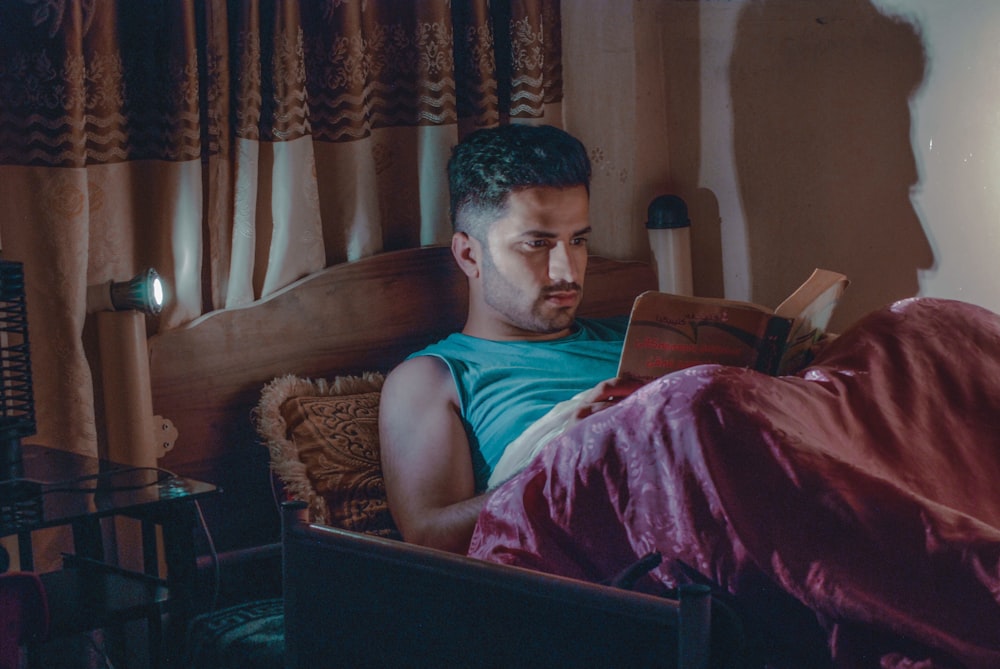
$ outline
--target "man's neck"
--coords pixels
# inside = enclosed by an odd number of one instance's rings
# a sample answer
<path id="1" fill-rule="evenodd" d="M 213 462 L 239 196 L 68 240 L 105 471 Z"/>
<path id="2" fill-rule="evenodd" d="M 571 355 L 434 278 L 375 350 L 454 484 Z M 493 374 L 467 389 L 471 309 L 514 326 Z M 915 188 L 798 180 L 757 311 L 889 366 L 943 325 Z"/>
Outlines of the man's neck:
<path id="1" fill-rule="evenodd" d="M 577 327 L 575 319 L 569 327 L 553 332 L 541 332 L 523 329 L 509 324 L 495 323 L 485 325 L 470 318 L 462 329 L 463 334 L 481 339 L 495 341 L 545 341 L 559 339 L 567 336 L 576 331 Z"/>

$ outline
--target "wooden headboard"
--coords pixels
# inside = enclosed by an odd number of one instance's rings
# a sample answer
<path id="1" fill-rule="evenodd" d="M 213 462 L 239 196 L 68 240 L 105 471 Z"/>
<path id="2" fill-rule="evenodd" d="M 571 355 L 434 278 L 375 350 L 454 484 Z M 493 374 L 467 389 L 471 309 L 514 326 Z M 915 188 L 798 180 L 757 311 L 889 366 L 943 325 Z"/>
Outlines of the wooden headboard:
<path id="1" fill-rule="evenodd" d="M 265 382 L 287 373 L 314 378 L 373 371 L 387 372 L 413 351 L 462 327 L 467 309 L 467 283 L 446 247 L 427 247 L 381 254 L 333 266 L 302 279 L 247 307 L 211 312 L 183 327 L 159 333 L 148 340 L 154 412 L 175 422 L 179 435 L 174 446 L 160 461 L 165 468 L 220 485 L 224 492 L 204 508 L 218 548 L 224 550 L 278 541 L 281 521 L 271 495 L 267 450 L 257 443 L 251 416 Z M 654 272 L 648 264 L 591 257 L 588 267 L 584 300 L 579 313 L 584 316 L 609 316 L 627 313 L 637 293 L 657 287 Z"/>

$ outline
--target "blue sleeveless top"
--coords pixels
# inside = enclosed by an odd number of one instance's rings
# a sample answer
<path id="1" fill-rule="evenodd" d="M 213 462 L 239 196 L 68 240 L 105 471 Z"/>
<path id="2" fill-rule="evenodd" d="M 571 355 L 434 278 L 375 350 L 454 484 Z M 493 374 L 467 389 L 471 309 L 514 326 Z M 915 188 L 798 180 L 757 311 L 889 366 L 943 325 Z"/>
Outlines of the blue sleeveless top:
<path id="1" fill-rule="evenodd" d="M 471 448 L 477 490 L 484 490 L 492 470 L 507 446 L 535 421 L 557 404 L 616 375 L 628 319 L 622 317 L 610 319 L 576 319 L 576 331 L 563 338 L 543 341 L 493 341 L 456 333 L 408 357 L 432 356 L 443 360 L 448 366 L 456 384 L 462 417 Z"/>

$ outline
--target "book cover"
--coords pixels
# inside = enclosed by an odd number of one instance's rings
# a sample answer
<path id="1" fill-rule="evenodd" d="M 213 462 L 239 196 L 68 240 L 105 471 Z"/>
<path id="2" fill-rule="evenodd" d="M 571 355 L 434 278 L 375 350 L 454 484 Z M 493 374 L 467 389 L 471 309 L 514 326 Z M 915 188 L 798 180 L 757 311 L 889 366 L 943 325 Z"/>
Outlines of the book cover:
<path id="1" fill-rule="evenodd" d="M 637 297 L 633 305 L 618 372 L 649 380 L 670 372 L 700 364 L 715 363 L 749 368 L 773 375 L 791 373 L 808 364 L 813 346 L 825 330 L 836 304 L 848 283 L 846 277 L 840 273 L 817 269 L 793 294 L 774 310 L 753 303 L 719 298 L 703 298 L 648 291 Z"/>

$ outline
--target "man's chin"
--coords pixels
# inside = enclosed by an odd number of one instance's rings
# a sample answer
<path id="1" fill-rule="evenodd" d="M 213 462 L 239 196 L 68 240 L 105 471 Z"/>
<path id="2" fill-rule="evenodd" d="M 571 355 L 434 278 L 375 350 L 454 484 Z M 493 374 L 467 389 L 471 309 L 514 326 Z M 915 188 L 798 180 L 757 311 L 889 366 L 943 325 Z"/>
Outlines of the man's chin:
<path id="1" fill-rule="evenodd" d="M 543 317 L 538 318 L 538 322 L 541 330 L 549 334 L 554 334 L 562 331 L 572 326 L 575 320 L 576 308 L 555 314 L 549 314 Z"/>

